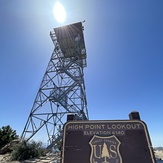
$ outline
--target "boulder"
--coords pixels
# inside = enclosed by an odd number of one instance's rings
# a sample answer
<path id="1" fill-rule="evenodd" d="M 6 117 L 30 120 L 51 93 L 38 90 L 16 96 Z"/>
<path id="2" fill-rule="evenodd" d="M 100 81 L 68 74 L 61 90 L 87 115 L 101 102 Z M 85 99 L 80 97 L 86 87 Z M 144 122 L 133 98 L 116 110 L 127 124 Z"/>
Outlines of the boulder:
<path id="1" fill-rule="evenodd" d="M 17 139 L 14 140 L 4 146 L 0 148 L 0 154 L 5 154 L 12 151 L 15 145 L 17 145 L 20 141 Z"/>

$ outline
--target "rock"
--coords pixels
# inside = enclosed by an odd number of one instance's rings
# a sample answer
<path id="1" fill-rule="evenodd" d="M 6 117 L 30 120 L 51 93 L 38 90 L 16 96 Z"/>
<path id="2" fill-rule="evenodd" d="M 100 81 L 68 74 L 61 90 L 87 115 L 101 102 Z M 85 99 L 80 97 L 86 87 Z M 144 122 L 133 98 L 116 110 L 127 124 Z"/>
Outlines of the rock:
<path id="1" fill-rule="evenodd" d="M 17 140 L 14 140 L 7 144 L 1 148 L 0 149 L 0 154 L 5 154 L 12 151 L 15 145 L 19 143 L 19 140 L 15 139 Z"/>

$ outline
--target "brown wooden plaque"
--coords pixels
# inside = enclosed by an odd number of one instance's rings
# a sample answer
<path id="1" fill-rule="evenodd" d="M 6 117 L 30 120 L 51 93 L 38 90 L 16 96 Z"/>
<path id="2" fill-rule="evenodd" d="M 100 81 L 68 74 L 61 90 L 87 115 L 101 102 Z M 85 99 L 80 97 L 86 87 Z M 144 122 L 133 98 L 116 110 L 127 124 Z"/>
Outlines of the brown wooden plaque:
<path id="1" fill-rule="evenodd" d="M 155 163 L 155 159 L 146 125 L 145 123 L 139 120 L 124 120 L 120 121 L 71 121 L 66 123 L 64 127 L 63 147 L 62 156 L 62 163 Z"/>

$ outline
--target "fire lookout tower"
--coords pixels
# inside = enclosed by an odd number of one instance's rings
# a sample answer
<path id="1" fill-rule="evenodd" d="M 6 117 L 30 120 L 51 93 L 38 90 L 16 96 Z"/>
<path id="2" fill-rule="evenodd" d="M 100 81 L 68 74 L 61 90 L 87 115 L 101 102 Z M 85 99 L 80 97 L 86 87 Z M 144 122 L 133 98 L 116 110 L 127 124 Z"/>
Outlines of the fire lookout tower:
<path id="1" fill-rule="evenodd" d="M 30 139 L 42 130 L 46 131 L 46 137 L 50 145 L 50 146 L 54 146 L 62 137 L 62 129 L 63 125 L 66 121 L 67 115 L 72 113 L 76 115 L 80 120 L 84 120 L 88 119 L 88 115 L 86 95 L 85 88 L 83 68 L 87 66 L 86 61 L 86 51 L 83 32 L 83 27 L 81 22 L 61 27 L 55 28 L 50 33 L 50 35 L 54 45 L 54 50 L 51 57 L 39 88 L 32 108 L 28 118 L 22 134 L 22 138 Z M 45 137 L 45 132 L 43 134 Z"/>

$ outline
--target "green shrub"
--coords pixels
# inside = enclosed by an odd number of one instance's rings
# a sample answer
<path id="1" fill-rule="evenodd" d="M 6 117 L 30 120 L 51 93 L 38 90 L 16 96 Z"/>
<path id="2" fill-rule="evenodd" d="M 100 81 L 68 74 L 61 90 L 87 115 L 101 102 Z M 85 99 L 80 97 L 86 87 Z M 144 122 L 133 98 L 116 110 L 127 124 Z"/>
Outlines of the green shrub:
<path id="1" fill-rule="evenodd" d="M 9 125 L 7 126 L 2 126 L 2 128 L 0 128 L 0 148 L 4 146 L 13 140 L 18 138 L 18 135 L 16 135 L 16 130 L 13 130 Z"/>
<path id="2" fill-rule="evenodd" d="M 28 142 L 24 140 L 25 141 L 23 141 L 16 146 L 15 147 L 11 155 L 11 160 L 16 160 L 21 161 L 19 160 L 24 160 L 32 158 L 39 158 L 41 156 L 45 156 L 46 150 L 46 149 L 42 147 L 42 143 L 40 142 L 36 142 L 34 141 Z"/>

